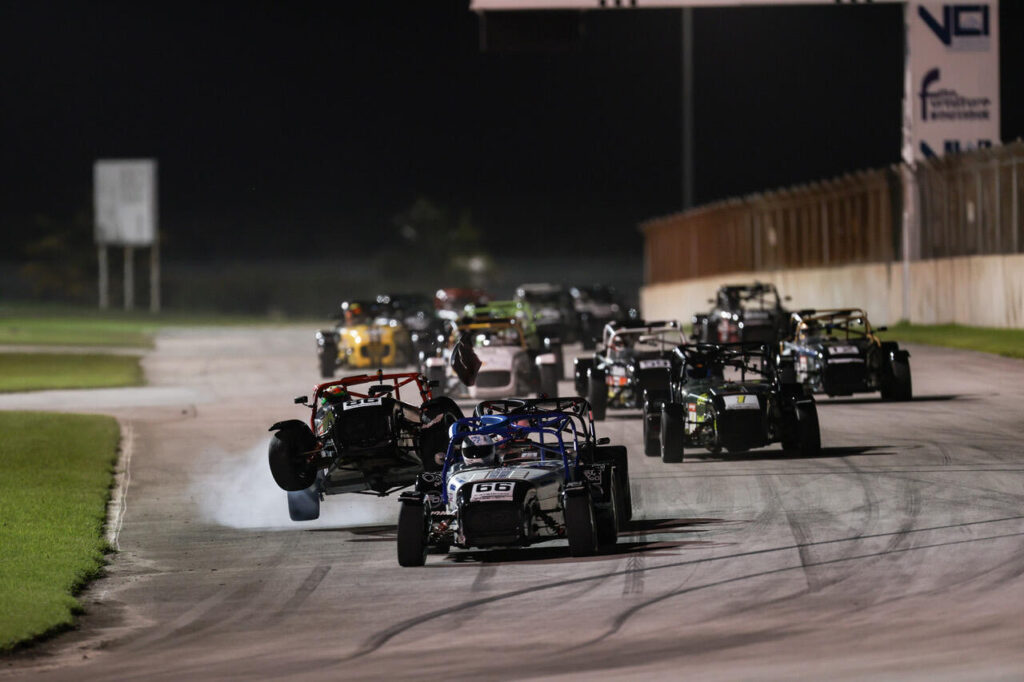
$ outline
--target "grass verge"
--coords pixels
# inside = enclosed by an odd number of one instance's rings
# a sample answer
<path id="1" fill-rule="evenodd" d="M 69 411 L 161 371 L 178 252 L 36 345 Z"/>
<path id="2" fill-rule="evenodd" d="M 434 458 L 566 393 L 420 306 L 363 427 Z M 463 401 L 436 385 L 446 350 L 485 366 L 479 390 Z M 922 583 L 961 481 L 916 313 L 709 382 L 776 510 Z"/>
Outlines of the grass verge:
<path id="1" fill-rule="evenodd" d="M 137 356 L 94 354 L 30 353 L 0 353 L 0 392 L 52 389 L 99 388 L 142 385 L 143 373 Z"/>
<path id="2" fill-rule="evenodd" d="M 1024 329 L 1013 329 L 978 327 L 955 325 L 913 325 L 901 322 L 890 326 L 888 331 L 878 334 L 882 339 L 979 351 L 996 354 L 1008 357 L 1024 359 Z"/>
<path id="3" fill-rule="evenodd" d="M 264 316 L 207 314 L 127 312 L 114 310 L 102 311 L 87 308 L 51 305 L 7 303 L 0 305 L 0 345 L 66 345 L 108 347 L 113 346 L 148 348 L 153 347 L 153 334 L 162 327 L 186 326 L 219 326 L 303 323 L 307 320 L 281 320 Z"/>
<path id="4" fill-rule="evenodd" d="M 112 417 L 28 412 L 0 412 L 0 539 L 0 652 L 9 651 L 46 635 L 69 628 L 82 607 L 74 596 L 102 570 L 107 544 L 102 534 L 119 441 L 119 426 Z"/>

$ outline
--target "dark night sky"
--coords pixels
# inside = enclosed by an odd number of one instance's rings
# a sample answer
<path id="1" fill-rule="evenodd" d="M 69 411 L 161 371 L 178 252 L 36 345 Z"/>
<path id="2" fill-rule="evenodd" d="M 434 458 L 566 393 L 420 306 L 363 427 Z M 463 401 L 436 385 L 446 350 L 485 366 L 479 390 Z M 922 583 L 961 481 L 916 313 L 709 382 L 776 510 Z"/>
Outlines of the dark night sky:
<path id="1" fill-rule="evenodd" d="M 340 254 L 376 246 L 393 231 L 392 218 L 421 194 L 455 210 L 468 208 L 494 247 L 509 237 L 552 237 L 558 246 L 572 245 L 583 230 L 601 230 L 606 236 L 585 249 L 637 248 L 636 222 L 678 209 L 680 198 L 679 13 L 660 10 L 586 13 L 581 38 L 556 52 L 480 52 L 477 17 L 467 10 L 467 1 L 338 3 L 274 2 L 60 2 L 9 0 L 0 6 L 0 141 L 0 227 L 13 248 L 28 239 L 32 214 L 63 220 L 91 206 L 91 166 L 94 158 L 157 157 L 160 163 L 161 218 L 168 258 L 191 258 L 199 255 Z M 759 8 L 697 10 L 695 14 L 697 203 L 898 161 L 902 81 L 902 25 L 899 5 L 866 7 Z M 1021 63 L 1022 4 L 1003 1 L 1001 35 L 1004 65 Z M 1024 135 L 1024 101 L 1004 77 L 1003 139 Z"/>

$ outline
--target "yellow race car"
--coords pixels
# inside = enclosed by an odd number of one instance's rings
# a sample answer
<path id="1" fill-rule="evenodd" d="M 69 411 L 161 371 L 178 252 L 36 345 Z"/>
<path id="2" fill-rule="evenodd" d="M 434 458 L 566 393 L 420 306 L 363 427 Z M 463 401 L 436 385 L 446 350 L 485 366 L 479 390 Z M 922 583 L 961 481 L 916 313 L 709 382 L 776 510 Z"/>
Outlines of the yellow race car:
<path id="1" fill-rule="evenodd" d="M 337 327 L 318 331 L 316 336 L 320 369 L 322 378 L 331 378 L 339 367 L 358 369 L 371 369 L 409 365 L 408 349 L 411 344 L 408 331 L 400 321 L 389 316 L 378 304 L 365 301 L 345 301 L 341 306 L 342 314 Z"/>

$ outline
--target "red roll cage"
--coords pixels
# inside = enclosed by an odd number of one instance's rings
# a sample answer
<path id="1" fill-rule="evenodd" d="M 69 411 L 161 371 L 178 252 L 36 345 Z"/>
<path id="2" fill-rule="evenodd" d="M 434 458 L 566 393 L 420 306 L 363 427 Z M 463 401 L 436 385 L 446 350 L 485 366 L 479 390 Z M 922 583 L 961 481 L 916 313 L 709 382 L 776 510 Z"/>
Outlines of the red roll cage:
<path id="1" fill-rule="evenodd" d="M 382 384 L 386 381 L 390 381 L 394 387 L 393 395 L 396 399 L 401 400 L 400 388 L 409 384 L 415 382 L 420 394 L 421 402 L 425 402 L 433 397 L 428 381 L 424 375 L 417 373 L 395 373 L 385 374 L 381 369 L 374 374 L 368 374 L 352 376 L 315 385 L 311 409 L 310 428 L 315 430 L 314 422 L 318 401 L 325 389 L 334 386 L 342 385 L 349 388 L 349 394 L 354 398 L 370 398 L 370 391 L 357 391 L 350 388 L 352 386 L 369 383 Z"/>

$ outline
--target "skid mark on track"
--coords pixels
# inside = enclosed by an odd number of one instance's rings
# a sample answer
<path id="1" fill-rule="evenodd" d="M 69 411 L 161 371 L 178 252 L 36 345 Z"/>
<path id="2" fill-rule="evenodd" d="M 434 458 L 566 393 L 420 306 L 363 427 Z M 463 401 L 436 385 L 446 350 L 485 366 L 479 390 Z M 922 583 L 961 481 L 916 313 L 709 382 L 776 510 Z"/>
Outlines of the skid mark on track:
<path id="1" fill-rule="evenodd" d="M 487 583 L 497 574 L 497 567 L 492 565 L 482 565 L 478 571 L 471 588 L 471 592 L 479 592 L 487 589 Z"/>
<path id="2" fill-rule="evenodd" d="M 643 593 L 645 580 L 644 576 L 645 564 L 645 557 L 641 554 L 633 554 L 628 557 L 626 565 L 625 576 L 622 595 L 639 595 Z"/>
<path id="3" fill-rule="evenodd" d="M 316 589 L 324 579 L 331 569 L 331 565 L 327 564 L 322 564 L 315 567 L 284 606 L 279 610 L 278 614 L 285 615 L 299 608 Z"/>
<path id="4" fill-rule="evenodd" d="M 396 637 L 425 623 L 492 603 L 560 588 L 583 585 L 588 592 L 591 585 L 616 577 L 626 577 L 627 569 L 535 585 L 495 595 L 471 600 L 418 615 L 379 631 L 371 636 L 353 654 L 331 661 L 324 661 L 322 667 L 328 667 L 372 654 Z M 634 606 L 618 616 L 607 632 L 587 644 L 598 642 L 617 632 L 626 621 L 647 606 L 689 592 L 789 571 L 804 569 L 802 564 L 737 577 L 711 583 L 684 588 Z M 838 563 L 876 558 L 891 553 L 910 552 L 1012 538 L 1024 537 L 1024 531 L 902 548 L 889 553 L 885 551 L 854 555 L 819 562 L 815 565 L 833 565 Z M 645 568 L 645 572 L 669 570 L 765 555 L 798 549 L 794 544 L 777 547 L 669 563 Z M 913 529 L 910 533 L 919 533 L 984 526 L 991 524 L 1024 520 L 1024 516 L 1019 516 Z M 813 546 L 820 546 L 863 541 L 864 539 L 889 537 L 893 533 L 876 533 L 814 542 Z"/>

